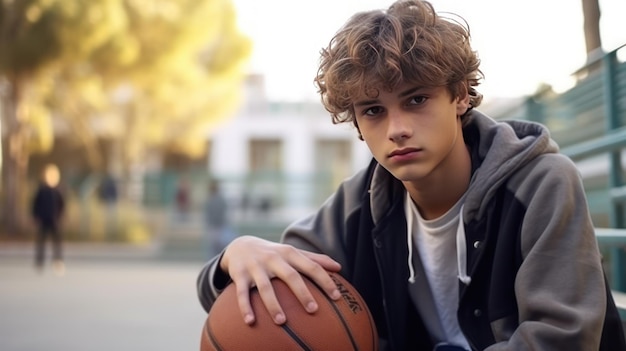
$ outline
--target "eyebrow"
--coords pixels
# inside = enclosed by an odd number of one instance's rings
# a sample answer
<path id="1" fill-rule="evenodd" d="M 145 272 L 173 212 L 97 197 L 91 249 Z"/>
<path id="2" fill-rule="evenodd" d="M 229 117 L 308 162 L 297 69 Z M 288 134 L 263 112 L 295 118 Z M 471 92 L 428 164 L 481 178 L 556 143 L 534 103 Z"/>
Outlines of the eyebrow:
<path id="1" fill-rule="evenodd" d="M 373 105 L 379 102 L 379 100 L 375 99 L 371 100 L 366 100 L 354 103 L 354 106 L 357 107 L 365 106 L 369 105 Z"/>
<path id="2" fill-rule="evenodd" d="M 399 94 L 399 97 L 403 98 L 415 93 L 415 92 L 426 88 L 425 87 L 417 86 L 408 89 L 404 91 Z M 354 103 L 354 106 L 357 107 L 371 105 L 379 103 L 379 99 L 370 99 L 372 100 L 367 100 L 361 101 Z"/>
<path id="3" fill-rule="evenodd" d="M 425 89 L 425 87 L 417 86 L 410 88 L 399 94 L 400 97 L 406 97 L 420 90 Z"/>

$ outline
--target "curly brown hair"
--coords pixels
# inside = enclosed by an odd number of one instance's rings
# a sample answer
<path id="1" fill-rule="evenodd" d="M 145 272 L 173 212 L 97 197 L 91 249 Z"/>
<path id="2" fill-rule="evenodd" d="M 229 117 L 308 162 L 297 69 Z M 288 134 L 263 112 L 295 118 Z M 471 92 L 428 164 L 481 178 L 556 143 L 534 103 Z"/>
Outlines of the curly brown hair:
<path id="1" fill-rule="evenodd" d="M 327 47 L 321 50 L 320 64 L 315 81 L 325 107 L 331 114 L 333 123 L 353 122 L 357 128 L 353 107 L 354 98 L 363 93 L 375 97 L 380 89 L 392 90 L 399 85 L 405 82 L 426 87 L 446 86 L 453 100 L 468 92 L 470 96 L 470 109 L 479 105 L 483 97 L 475 90 L 483 76 L 479 68 L 480 61 L 475 51 L 471 48 L 469 28 L 465 20 L 458 16 L 458 20 L 437 14 L 430 2 L 417 0 L 398 0 L 386 10 L 377 10 L 357 13 L 337 32 Z"/>

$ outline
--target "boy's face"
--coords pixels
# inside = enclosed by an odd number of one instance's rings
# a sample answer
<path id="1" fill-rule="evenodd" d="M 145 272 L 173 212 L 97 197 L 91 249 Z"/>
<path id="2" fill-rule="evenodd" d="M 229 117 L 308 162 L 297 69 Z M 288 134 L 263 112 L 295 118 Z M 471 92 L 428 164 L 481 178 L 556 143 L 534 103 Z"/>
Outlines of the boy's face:
<path id="1" fill-rule="evenodd" d="M 460 158 L 460 153 L 467 152 L 462 135 L 461 115 L 469 108 L 469 95 L 453 101 L 446 87 L 424 88 L 404 83 L 392 91 L 379 90 L 378 96 L 372 98 L 364 94 L 356 98 L 353 106 L 357 122 L 363 138 L 376 160 L 398 179 L 404 182 L 414 182 L 418 185 L 421 181 L 455 169 L 454 160 Z"/>

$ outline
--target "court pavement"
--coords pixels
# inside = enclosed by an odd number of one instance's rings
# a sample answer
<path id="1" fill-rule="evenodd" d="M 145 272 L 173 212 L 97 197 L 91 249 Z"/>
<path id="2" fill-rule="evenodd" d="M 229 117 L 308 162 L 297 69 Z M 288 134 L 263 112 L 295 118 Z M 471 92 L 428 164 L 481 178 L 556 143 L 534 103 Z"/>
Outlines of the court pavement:
<path id="1" fill-rule="evenodd" d="M 162 351 L 198 351 L 202 326 L 206 316 L 196 297 L 195 280 L 202 265 L 201 260 L 158 260 L 151 253 L 151 248 L 126 252 L 120 248 L 101 248 L 69 249 L 64 276 L 57 275 L 49 265 L 43 272 L 36 271 L 32 262 L 32 251 L 30 247 L 0 247 L 0 351 L 135 351 L 139 350 Z"/>

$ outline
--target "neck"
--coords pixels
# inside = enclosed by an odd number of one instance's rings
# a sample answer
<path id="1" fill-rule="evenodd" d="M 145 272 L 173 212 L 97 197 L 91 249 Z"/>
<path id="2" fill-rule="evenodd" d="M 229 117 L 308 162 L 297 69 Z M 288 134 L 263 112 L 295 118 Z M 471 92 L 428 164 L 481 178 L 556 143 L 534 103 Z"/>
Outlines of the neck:
<path id="1" fill-rule="evenodd" d="M 404 183 L 406 189 L 419 210 L 421 215 L 425 219 L 433 219 L 438 218 L 446 213 L 449 209 L 453 207 L 464 194 L 469 186 L 471 175 L 471 159 L 469 151 L 462 139 L 443 163 L 436 168 L 427 178 L 419 181 Z"/>

